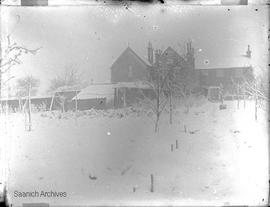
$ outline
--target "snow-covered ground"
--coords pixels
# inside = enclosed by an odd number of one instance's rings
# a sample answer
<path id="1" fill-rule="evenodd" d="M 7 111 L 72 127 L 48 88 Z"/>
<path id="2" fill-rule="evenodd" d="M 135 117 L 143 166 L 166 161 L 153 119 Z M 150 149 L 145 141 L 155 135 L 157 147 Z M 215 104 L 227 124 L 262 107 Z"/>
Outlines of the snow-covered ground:
<path id="1" fill-rule="evenodd" d="M 219 110 L 219 104 L 207 102 L 199 106 L 192 107 L 188 113 L 184 113 L 184 108 L 180 106 L 174 110 L 173 125 L 169 124 L 169 113 L 164 113 L 160 122 L 159 133 L 154 133 L 154 123 L 147 115 L 131 113 L 123 116 L 92 116 L 81 113 L 77 119 L 72 115 L 60 117 L 48 113 L 37 113 L 33 115 L 33 130 L 29 132 L 25 130 L 23 114 L 10 114 L 8 119 L 2 114 L 1 119 L 2 133 L 8 127 L 10 134 L 5 136 L 8 138 L 10 158 L 9 163 L 8 192 L 13 205 L 20 205 L 31 202 L 46 202 L 52 205 L 68 204 L 72 205 L 121 205 L 233 205 L 251 205 L 266 204 L 268 195 L 268 142 L 267 113 L 259 108 L 258 121 L 254 120 L 254 101 L 248 101 L 244 109 L 242 101 L 238 110 L 236 102 L 228 101 L 226 110 Z M 35 190 L 66 192 L 66 198 L 14 198 L 14 191 L 36 191 Z M 154 174 L 154 192 L 150 192 L 150 174 Z M 171 152 L 171 143 L 175 149 Z M 178 139 L 178 149 L 175 148 Z"/>

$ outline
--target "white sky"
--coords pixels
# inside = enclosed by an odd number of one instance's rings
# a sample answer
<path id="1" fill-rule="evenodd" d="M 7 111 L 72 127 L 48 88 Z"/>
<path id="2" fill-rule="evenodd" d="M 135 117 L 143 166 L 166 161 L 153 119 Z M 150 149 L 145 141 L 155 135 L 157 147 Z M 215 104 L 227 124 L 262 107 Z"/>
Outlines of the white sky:
<path id="1" fill-rule="evenodd" d="M 110 82 L 110 67 L 115 60 L 129 44 L 140 56 L 147 58 L 146 48 L 148 41 L 152 41 L 154 48 L 164 49 L 169 45 L 176 49 L 180 54 L 183 52 L 184 42 L 192 39 L 197 54 L 200 50 L 210 57 L 237 54 L 241 55 L 245 53 L 248 44 L 250 44 L 255 65 L 266 69 L 268 56 L 267 47 L 268 12 L 266 6 L 236 6 L 232 7 L 220 6 L 183 6 L 179 7 L 171 5 L 164 7 L 158 5 L 152 6 L 143 6 L 135 5 L 128 9 L 118 6 L 90 6 L 78 7 L 74 6 L 29 8 L 24 7 L 2 7 L 2 35 L 9 33 L 15 41 L 30 48 L 43 47 L 36 56 L 29 55 L 22 58 L 23 64 L 13 68 L 13 74 L 18 78 L 27 74 L 31 74 L 41 79 L 41 92 L 48 88 L 49 80 L 62 72 L 67 65 L 74 65 L 83 73 L 86 80 L 92 79 L 96 82 Z M 255 12 L 255 8 L 260 9 Z"/>

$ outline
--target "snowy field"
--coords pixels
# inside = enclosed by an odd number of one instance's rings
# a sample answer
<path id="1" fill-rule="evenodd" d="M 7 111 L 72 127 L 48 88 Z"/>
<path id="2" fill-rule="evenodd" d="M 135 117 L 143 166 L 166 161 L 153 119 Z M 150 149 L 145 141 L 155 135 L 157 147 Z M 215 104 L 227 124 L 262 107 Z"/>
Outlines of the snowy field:
<path id="1" fill-rule="evenodd" d="M 268 141 L 267 112 L 259 109 L 257 122 L 254 118 L 254 101 L 248 101 L 244 109 L 242 101 L 238 110 L 237 102 L 227 101 L 227 110 L 219 110 L 219 104 L 206 102 L 200 106 L 193 106 L 187 114 L 183 107 L 175 108 L 173 116 L 173 124 L 169 125 L 169 116 L 167 112 L 163 113 L 158 133 L 154 133 L 154 121 L 145 113 L 133 113 L 108 116 L 87 114 L 82 112 L 77 118 L 71 114 L 62 116 L 54 115 L 49 112 L 33 114 L 33 130 L 29 132 L 25 130 L 23 114 L 11 114 L 7 117 L 2 114 L 1 119 L 2 134 L 9 128 L 8 140 L 10 157 L 9 165 L 8 190 L 11 202 L 16 206 L 31 202 L 45 202 L 55 205 L 67 204 L 72 205 L 218 205 L 259 205 L 266 204 L 268 195 Z M 63 198 L 14 198 L 14 191 L 34 191 L 36 190 L 66 192 L 67 196 Z M 154 174 L 154 192 L 150 192 L 150 174 Z M 176 139 L 179 143 L 176 150 Z M 173 143 L 173 152 L 170 150 Z"/>

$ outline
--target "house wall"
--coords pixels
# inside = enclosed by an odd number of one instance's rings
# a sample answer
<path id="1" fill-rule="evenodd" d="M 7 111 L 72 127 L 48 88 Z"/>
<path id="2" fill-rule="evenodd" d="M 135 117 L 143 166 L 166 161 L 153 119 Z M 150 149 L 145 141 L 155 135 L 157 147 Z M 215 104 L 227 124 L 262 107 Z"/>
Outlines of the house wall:
<path id="1" fill-rule="evenodd" d="M 78 100 L 77 102 L 78 106 L 77 104 L 78 110 L 84 111 L 82 110 L 89 110 L 93 108 L 96 109 L 105 109 L 107 108 L 106 103 L 106 98 L 98 98 L 96 99 L 90 99 Z M 75 108 L 75 100 L 72 101 L 73 107 L 74 110 Z"/>
<path id="2" fill-rule="evenodd" d="M 252 69 L 250 68 L 226 68 L 222 69 L 203 69 L 196 71 L 197 73 L 197 77 L 199 78 L 199 82 L 201 86 L 220 86 L 221 83 L 227 90 L 232 90 L 233 84 L 232 80 L 235 80 L 236 82 L 240 82 L 244 80 L 244 79 L 248 79 L 252 78 Z"/>
<path id="3" fill-rule="evenodd" d="M 121 82 L 142 81 L 146 81 L 148 78 L 147 65 L 146 65 L 138 58 L 134 55 L 133 55 L 131 51 L 126 51 L 126 52 L 122 54 L 111 68 L 111 81 L 112 83 Z"/>

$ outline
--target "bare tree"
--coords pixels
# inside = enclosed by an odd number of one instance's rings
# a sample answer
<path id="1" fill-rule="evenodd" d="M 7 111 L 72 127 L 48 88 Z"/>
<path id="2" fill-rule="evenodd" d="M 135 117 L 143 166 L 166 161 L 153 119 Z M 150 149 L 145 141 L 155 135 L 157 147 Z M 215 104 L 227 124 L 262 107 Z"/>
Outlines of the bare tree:
<path id="1" fill-rule="evenodd" d="M 26 76 L 17 80 L 17 86 L 16 84 L 17 90 L 16 96 L 21 97 L 23 97 L 28 96 L 29 92 L 31 96 L 36 95 L 37 91 L 38 88 L 40 84 L 40 80 L 30 75 L 31 76 Z"/>
<path id="2" fill-rule="evenodd" d="M 237 81 L 233 79 L 232 80 L 233 85 L 236 91 L 238 106 L 239 109 L 240 101 L 240 96 L 242 96 L 244 100 L 244 108 L 246 103 L 246 96 L 252 97 L 255 101 L 254 105 L 255 109 L 254 116 L 256 121 L 258 117 L 258 108 L 260 107 L 263 109 L 267 107 L 265 103 L 269 103 L 268 91 L 267 82 L 265 82 L 263 78 L 262 80 L 260 77 L 245 77 L 243 76 Z"/>
<path id="3" fill-rule="evenodd" d="M 81 88 L 86 85 L 86 83 L 83 79 L 83 73 L 80 73 L 77 68 L 76 69 L 74 65 L 71 64 L 66 66 L 64 72 L 61 74 L 52 79 L 50 83 L 49 92 L 53 92 L 54 94 L 53 100 L 50 108 L 52 109 L 53 101 L 55 100 L 60 106 L 62 112 L 66 111 L 65 110 L 65 106 L 66 98 L 63 94 L 64 91 L 69 90 L 77 90 Z"/>
<path id="4" fill-rule="evenodd" d="M 57 90 L 62 87 L 68 87 L 81 85 L 85 84 L 83 80 L 83 74 L 78 71 L 78 70 L 74 65 L 70 64 L 70 65 L 65 66 L 64 72 L 62 74 L 58 75 L 54 78 L 51 80 L 50 85 L 49 91 L 53 91 Z"/>
<path id="5" fill-rule="evenodd" d="M 17 87 L 18 91 L 17 92 L 17 96 L 22 97 L 26 97 L 28 98 L 24 100 L 26 100 L 23 108 L 24 112 L 26 111 L 27 116 L 25 121 L 26 121 L 25 125 L 28 126 L 28 131 L 31 131 L 32 127 L 31 110 L 31 96 L 35 94 L 36 94 L 38 88 L 40 83 L 40 80 L 35 78 L 31 76 L 27 76 L 17 80 Z"/>
<path id="6" fill-rule="evenodd" d="M 155 125 L 154 129 L 156 133 L 158 130 L 160 118 L 168 102 L 169 93 L 168 90 L 168 82 L 170 74 L 170 71 L 164 68 L 162 68 L 158 65 L 155 65 L 157 66 L 153 68 L 151 75 L 151 81 L 146 82 L 150 89 L 153 93 L 154 97 L 152 98 L 148 96 L 144 95 L 143 91 L 142 90 L 143 99 L 140 101 L 145 105 L 152 111 L 155 116 L 155 120 L 154 121 Z"/>
<path id="7" fill-rule="evenodd" d="M 11 39 L 9 35 L 7 37 L 7 44 L 5 48 L 1 47 L 4 45 L 0 45 L 0 100 L 2 96 L 2 90 L 8 87 L 8 83 L 13 77 L 8 77 L 5 81 L 4 83 L 3 79 L 3 75 L 7 74 L 13 67 L 17 65 L 22 64 L 22 61 L 19 59 L 25 54 L 30 54 L 35 55 L 40 48 L 34 49 L 29 49 L 21 45 L 19 45 Z"/>
<path id="8" fill-rule="evenodd" d="M 254 81 L 248 81 L 246 80 L 242 85 L 242 87 L 245 87 L 245 93 L 252 97 L 255 101 L 254 108 L 255 106 L 255 113 L 254 115 L 256 121 L 258 117 L 258 107 L 265 108 L 266 108 L 264 103 L 268 103 L 269 101 L 268 97 L 264 93 L 260 87 L 258 85 L 258 80 L 255 79 Z"/>

